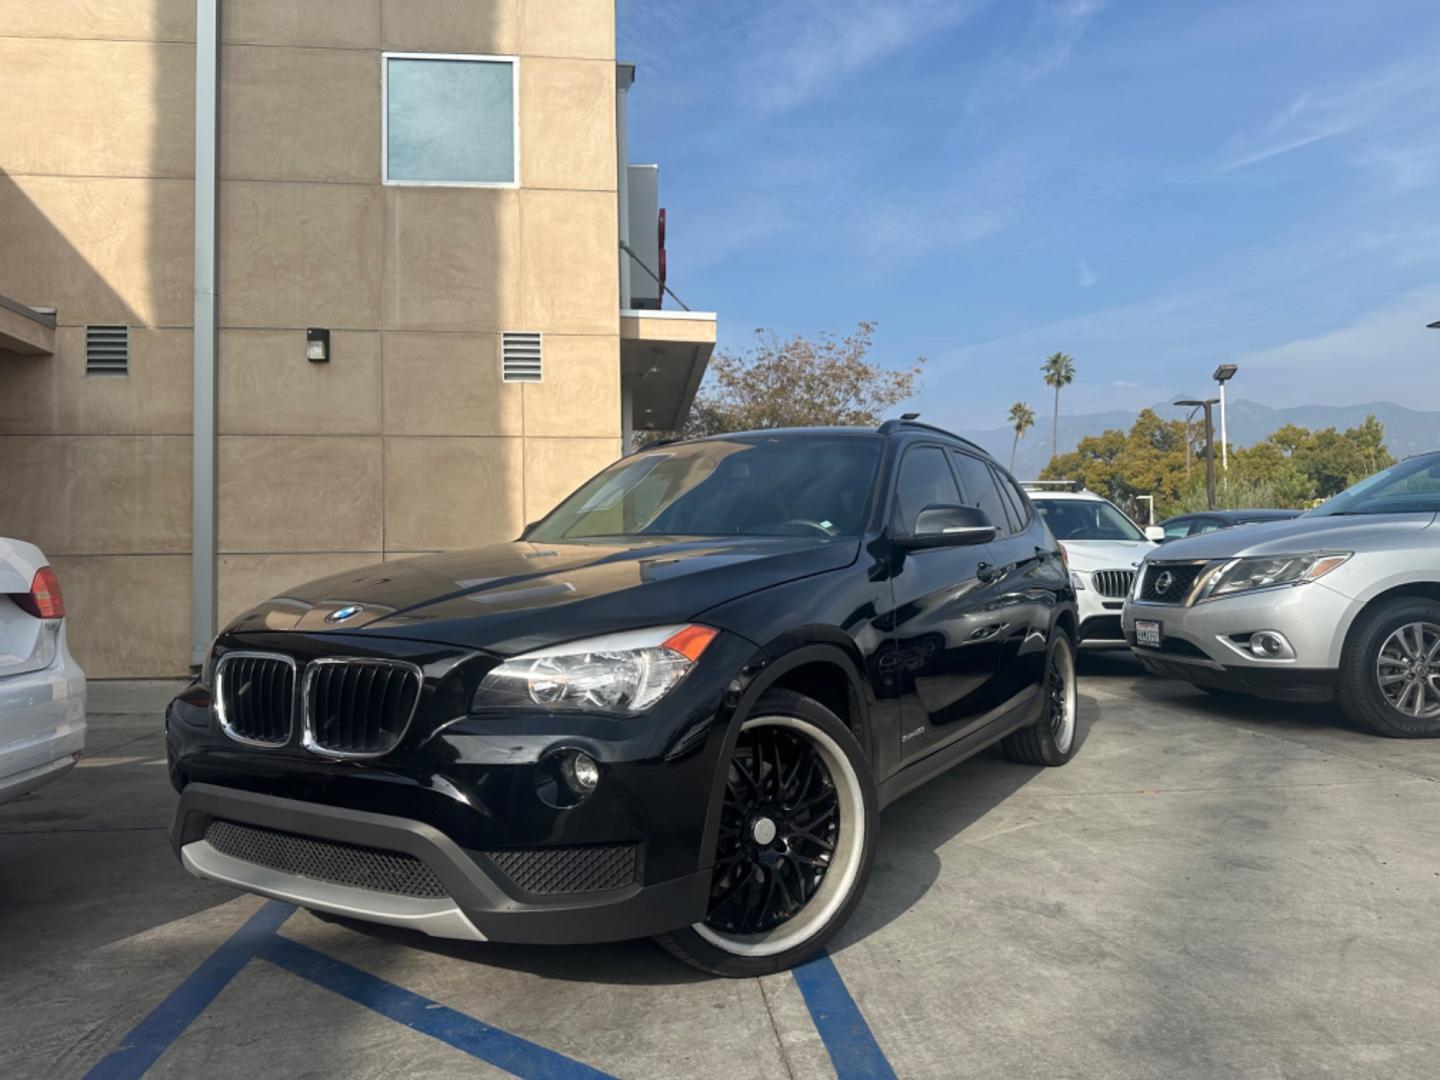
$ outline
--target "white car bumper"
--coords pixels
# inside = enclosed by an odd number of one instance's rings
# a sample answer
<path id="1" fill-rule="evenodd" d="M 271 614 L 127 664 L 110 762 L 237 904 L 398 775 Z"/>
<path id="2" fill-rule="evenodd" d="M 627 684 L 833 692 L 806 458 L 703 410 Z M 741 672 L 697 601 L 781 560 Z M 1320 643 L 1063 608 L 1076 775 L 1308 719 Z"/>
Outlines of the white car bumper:
<path id="1" fill-rule="evenodd" d="M 84 746 L 86 727 L 86 685 L 84 673 L 65 648 L 63 644 L 54 662 L 42 670 L 0 678 L 0 803 L 16 799 L 63 775 L 77 761 Z"/>
<path id="2" fill-rule="evenodd" d="M 1127 572 L 1122 570 L 1096 572 L 1076 570 L 1073 576 L 1084 588 L 1076 590 L 1077 612 L 1079 620 L 1079 643 L 1089 646 L 1125 646 L 1125 641 L 1121 620 L 1127 588 L 1113 576 Z M 1101 580 L 1101 574 L 1110 574 L 1109 580 Z"/>

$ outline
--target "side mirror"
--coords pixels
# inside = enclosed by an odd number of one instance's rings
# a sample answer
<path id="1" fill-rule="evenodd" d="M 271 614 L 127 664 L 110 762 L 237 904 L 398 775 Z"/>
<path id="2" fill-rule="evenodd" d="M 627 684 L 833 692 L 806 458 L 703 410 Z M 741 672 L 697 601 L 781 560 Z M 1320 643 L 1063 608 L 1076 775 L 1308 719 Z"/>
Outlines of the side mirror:
<path id="1" fill-rule="evenodd" d="M 904 544 L 912 548 L 922 548 L 969 545 L 988 543 L 997 536 L 997 528 L 983 511 L 975 507 L 959 505 L 929 505 L 917 517 L 912 536 Z"/>
<path id="2" fill-rule="evenodd" d="M 1156 543 L 1163 543 L 1167 539 L 1163 527 L 1156 525 L 1147 526 L 1144 531 L 1146 538 Z"/>

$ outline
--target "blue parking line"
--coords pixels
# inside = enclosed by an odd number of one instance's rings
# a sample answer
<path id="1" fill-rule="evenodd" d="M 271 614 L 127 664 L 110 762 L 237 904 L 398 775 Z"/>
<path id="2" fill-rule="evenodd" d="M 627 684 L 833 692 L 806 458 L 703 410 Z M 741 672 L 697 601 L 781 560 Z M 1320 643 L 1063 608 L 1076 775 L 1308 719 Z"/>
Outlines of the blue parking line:
<path id="1" fill-rule="evenodd" d="M 272 900 L 266 903 L 122 1040 L 121 1044 L 87 1073 L 87 1080 L 132 1080 L 142 1076 L 182 1033 L 211 1003 L 265 942 L 270 939 L 295 910 L 294 905 Z"/>
<path id="2" fill-rule="evenodd" d="M 565 1056 L 494 1027 L 284 937 L 273 936 L 258 951 L 259 957 L 405 1026 L 446 1043 L 470 1055 L 527 1080 L 607 1080 L 609 1075 Z"/>
<path id="3" fill-rule="evenodd" d="M 793 974 L 840 1080 L 895 1080 L 895 1074 L 829 955 L 822 953 L 819 957 L 795 969 Z"/>

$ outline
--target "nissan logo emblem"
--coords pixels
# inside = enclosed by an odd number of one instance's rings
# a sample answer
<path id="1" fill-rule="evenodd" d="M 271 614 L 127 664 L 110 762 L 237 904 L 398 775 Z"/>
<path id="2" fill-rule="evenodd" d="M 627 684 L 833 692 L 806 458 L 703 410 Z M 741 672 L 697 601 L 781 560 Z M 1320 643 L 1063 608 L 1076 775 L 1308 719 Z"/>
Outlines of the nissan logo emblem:
<path id="1" fill-rule="evenodd" d="M 1158 594 L 1167 594 L 1174 582 L 1174 577 L 1171 571 L 1165 570 L 1160 573 L 1155 582 L 1155 589 Z"/>

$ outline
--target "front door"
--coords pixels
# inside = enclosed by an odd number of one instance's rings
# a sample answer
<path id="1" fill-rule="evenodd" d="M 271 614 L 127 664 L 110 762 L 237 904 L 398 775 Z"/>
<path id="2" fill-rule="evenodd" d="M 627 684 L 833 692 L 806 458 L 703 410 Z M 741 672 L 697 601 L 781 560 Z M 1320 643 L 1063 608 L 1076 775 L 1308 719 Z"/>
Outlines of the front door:
<path id="1" fill-rule="evenodd" d="M 988 544 L 896 551 L 891 581 L 894 605 L 891 646 L 884 661 L 892 667 L 900 699 L 902 764 L 917 759 L 973 730 L 989 710 L 1000 647 L 1006 630 L 1004 613 L 995 609 L 997 574 Z M 895 537 L 909 537 L 920 511 L 931 505 L 954 505 L 962 502 L 946 450 L 938 445 L 910 446 L 900 464 L 890 526 Z"/>

